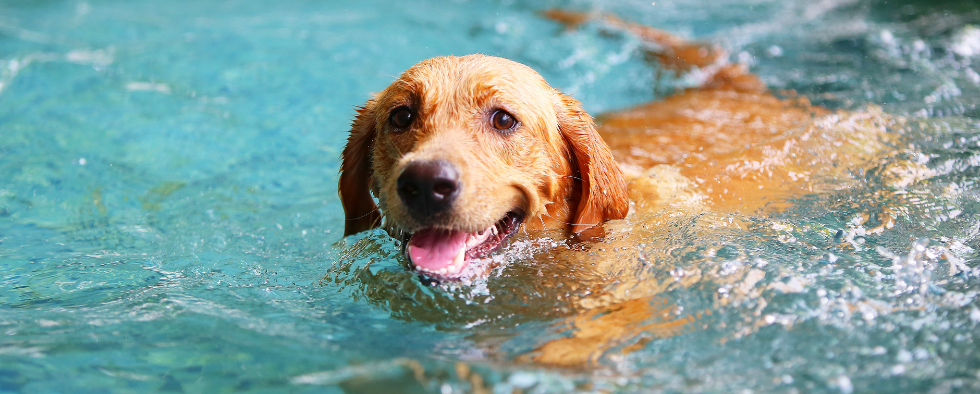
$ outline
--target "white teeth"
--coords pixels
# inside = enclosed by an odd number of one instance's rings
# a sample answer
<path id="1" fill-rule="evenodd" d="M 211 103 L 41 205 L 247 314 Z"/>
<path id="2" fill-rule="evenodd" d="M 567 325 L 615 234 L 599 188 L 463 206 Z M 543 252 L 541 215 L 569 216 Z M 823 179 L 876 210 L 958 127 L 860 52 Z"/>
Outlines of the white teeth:
<path id="1" fill-rule="evenodd" d="M 462 267 L 464 263 L 465 257 L 466 248 L 462 248 L 456 256 L 454 260 L 454 261 L 450 267 Z"/>
<path id="2" fill-rule="evenodd" d="M 482 243 L 491 236 L 496 235 L 497 231 L 495 226 L 492 226 L 476 234 L 475 236 L 471 235 L 467 240 L 465 249 L 470 249 Z"/>

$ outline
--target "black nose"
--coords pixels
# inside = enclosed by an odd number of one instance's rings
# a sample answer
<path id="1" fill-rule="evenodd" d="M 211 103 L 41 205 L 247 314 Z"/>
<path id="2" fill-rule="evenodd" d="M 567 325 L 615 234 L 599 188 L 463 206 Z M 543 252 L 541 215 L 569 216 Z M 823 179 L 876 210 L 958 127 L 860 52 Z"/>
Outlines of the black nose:
<path id="1" fill-rule="evenodd" d="M 459 174 L 455 167 L 449 163 L 441 160 L 414 162 L 406 166 L 397 179 L 397 190 L 400 197 L 407 207 L 412 215 L 420 219 L 427 219 L 449 208 L 458 195 L 460 187 Z"/>

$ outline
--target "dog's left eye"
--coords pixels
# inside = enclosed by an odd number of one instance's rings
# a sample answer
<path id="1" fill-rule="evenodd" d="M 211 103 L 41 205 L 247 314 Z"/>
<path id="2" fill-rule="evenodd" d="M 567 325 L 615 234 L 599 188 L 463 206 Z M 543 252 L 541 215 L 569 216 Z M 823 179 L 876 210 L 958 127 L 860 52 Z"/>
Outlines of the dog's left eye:
<path id="1" fill-rule="evenodd" d="M 407 129 L 413 122 L 415 117 L 413 113 L 410 108 L 406 106 L 402 106 L 397 108 L 390 113 L 389 118 L 389 123 L 393 126 L 398 129 Z"/>
<path id="2" fill-rule="evenodd" d="M 505 131 L 513 129 L 517 125 L 517 121 L 515 117 L 509 113 L 503 110 L 498 109 L 492 113 L 491 118 L 491 125 L 496 129 L 501 131 Z"/>

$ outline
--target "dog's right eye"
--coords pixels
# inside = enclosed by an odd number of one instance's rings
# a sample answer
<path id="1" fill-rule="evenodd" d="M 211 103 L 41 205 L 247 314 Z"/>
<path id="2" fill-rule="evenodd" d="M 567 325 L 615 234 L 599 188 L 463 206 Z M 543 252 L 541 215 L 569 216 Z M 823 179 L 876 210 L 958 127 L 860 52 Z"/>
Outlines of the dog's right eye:
<path id="1" fill-rule="evenodd" d="M 491 125 L 499 131 L 508 131 L 512 129 L 516 126 L 518 122 L 514 116 L 507 112 L 503 110 L 497 109 L 491 116 Z"/>
<path id="2" fill-rule="evenodd" d="M 411 109 L 406 106 L 402 106 L 395 109 L 390 113 L 389 118 L 389 123 L 394 127 L 400 129 L 407 129 L 413 122 L 415 117 Z"/>

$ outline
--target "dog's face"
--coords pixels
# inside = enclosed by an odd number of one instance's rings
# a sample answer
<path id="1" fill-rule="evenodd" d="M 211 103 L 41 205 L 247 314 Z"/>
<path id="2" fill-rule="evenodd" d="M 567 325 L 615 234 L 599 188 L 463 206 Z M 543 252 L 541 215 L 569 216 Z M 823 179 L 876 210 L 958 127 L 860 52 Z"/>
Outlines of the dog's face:
<path id="1" fill-rule="evenodd" d="M 389 234 L 407 240 L 406 252 L 418 270 L 432 276 L 452 279 L 463 275 L 471 261 L 487 256 L 524 225 L 536 228 L 564 228 L 580 231 L 608 219 L 624 217 L 628 207 L 622 174 L 594 129 L 591 118 L 580 109 L 578 102 L 550 87 L 539 74 L 524 65 L 501 58 L 473 55 L 429 59 L 409 69 L 395 82 L 366 104 L 355 119 L 344 155 L 339 188 L 347 216 L 347 235 L 377 226 L 381 217 L 368 191 L 377 197 Z"/>

